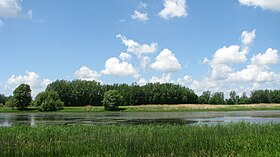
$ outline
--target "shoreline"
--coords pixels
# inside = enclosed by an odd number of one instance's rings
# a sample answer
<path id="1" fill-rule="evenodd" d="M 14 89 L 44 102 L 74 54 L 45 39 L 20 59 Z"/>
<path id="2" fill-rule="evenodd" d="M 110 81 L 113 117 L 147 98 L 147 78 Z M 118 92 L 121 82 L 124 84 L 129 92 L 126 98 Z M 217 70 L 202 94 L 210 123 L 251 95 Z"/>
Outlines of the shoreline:
<path id="1" fill-rule="evenodd" d="M 120 110 L 116 112 L 199 112 L 218 111 L 245 111 L 266 110 L 280 110 L 280 104 L 253 104 L 231 105 L 219 105 L 199 104 L 165 104 L 161 105 L 149 105 L 127 106 L 119 106 Z M 102 106 L 93 106 L 87 105 L 89 106 L 82 106 L 66 107 L 65 106 L 63 110 L 55 111 L 51 111 L 54 112 L 66 112 L 64 113 L 70 112 L 68 113 L 75 112 L 111 112 L 109 111 L 104 111 L 104 107 Z M 34 108 L 29 108 L 29 110 L 24 111 L 12 110 L 11 108 L 1 107 L 0 109 L 0 113 L 28 113 L 41 112 L 39 111 L 38 111 Z"/>

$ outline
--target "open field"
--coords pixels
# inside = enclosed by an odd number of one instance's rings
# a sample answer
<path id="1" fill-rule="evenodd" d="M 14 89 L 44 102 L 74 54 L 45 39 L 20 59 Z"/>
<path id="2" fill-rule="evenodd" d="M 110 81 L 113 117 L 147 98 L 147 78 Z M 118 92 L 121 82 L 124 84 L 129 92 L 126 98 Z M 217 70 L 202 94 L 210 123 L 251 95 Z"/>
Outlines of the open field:
<path id="1" fill-rule="evenodd" d="M 233 111 L 256 110 L 280 110 L 280 104 L 258 104 L 238 105 L 218 105 L 200 104 L 181 104 L 177 105 L 150 105 L 132 106 L 128 106 L 125 111 L 162 111 L 160 112 L 169 111 Z"/>
<path id="2" fill-rule="evenodd" d="M 121 106 L 119 107 L 122 113 L 123 112 L 185 112 L 206 111 L 240 111 L 259 110 L 280 110 L 280 104 L 257 104 L 235 105 L 220 105 L 198 104 L 185 104 L 173 105 L 169 105 L 165 104 L 167 105 L 149 105 L 127 106 Z M 103 106 L 84 106 L 80 107 L 76 106 L 78 107 L 66 107 L 62 110 L 57 111 L 59 112 L 105 112 Z M 19 111 L 10 109 L 12 108 L 0 107 L 0 112 L 4 113 L 5 112 L 40 112 L 35 110 L 35 108 L 29 108 L 29 110 L 25 111 Z"/>
<path id="3" fill-rule="evenodd" d="M 156 156 L 154 157 L 171 156 L 181 157 L 190 156 L 280 156 L 280 124 L 269 124 L 263 125 L 259 124 L 237 123 L 232 123 L 227 125 L 205 126 L 190 126 L 168 125 L 146 125 L 94 126 L 89 126 L 75 125 L 71 126 L 57 125 L 42 125 L 35 127 L 24 126 L 0 127 L 0 157 L 11 156 L 102 156 Z"/>

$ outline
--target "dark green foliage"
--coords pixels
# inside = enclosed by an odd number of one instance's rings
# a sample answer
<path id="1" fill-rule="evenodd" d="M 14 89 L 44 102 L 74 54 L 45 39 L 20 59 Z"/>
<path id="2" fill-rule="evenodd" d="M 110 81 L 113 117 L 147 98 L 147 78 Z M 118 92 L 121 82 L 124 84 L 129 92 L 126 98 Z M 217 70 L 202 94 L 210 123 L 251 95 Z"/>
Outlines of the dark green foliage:
<path id="1" fill-rule="evenodd" d="M 157 125 L 123 126 L 95 126 L 75 125 L 71 126 L 55 125 L 40 125 L 35 127 L 23 126 L 0 127 L 0 157 L 21 156 L 35 157 L 48 156 L 84 156 L 93 157 L 97 156 L 102 157 L 114 156 L 119 157 L 173 157 L 186 157 L 190 156 L 197 157 L 226 156 L 230 157 L 238 156 L 245 157 L 250 156 L 255 157 L 275 157 L 280 156 L 280 136 L 279 132 L 280 128 L 280 124 L 268 124 L 264 125 L 260 124 L 234 123 L 226 125 L 204 126 Z"/>
<path id="2" fill-rule="evenodd" d="M 64 80 L 55 80 L 57 81 L 53 82 L 47 86 L 46 91 L 53 91 L 57 92 L 62 102 L 63 100 L 64 104 L 64 105 L 69 106 L 71 106 L 72 103 L 71 100 L 74 99 L 72 95 L 72 88 L 70 84 L 71 82 Z"/>
<path id="3" fill-rule="evenodd" d="M 231 104 L 235 104 L 235 105 L 239 103 L 239 96 L 237 95 L 235 91 L 231 91 L 229 94 L 230 97 L 228 98 L 230 99 L 226 99 L 226 104 L 233 105 Z"/>
<path id="4" fill-rule="evenodd" d="M 76 80 L 72 81 L 58 80 L 47 86 L 46 91 L 56 91 L 60 97 L 61 101 L 63 101 L 65 106 L 76 106 L 97 105 L 101 105 L 101 102 L 103 98 L 104 92 L 102 88 L 101 84 L 95 81 L 90 81 Z"/>
<path id="5" fill-rule="evenodd" d="M 256 90 L 251 92 L 251 98 L 250 96 L 251 102 L 252 103 L 280 103 L 280 90 Z"/>
<path id="6" fill-rule="evenodd" d="M 101 90 L 102 92 L 102 88 L 101 84 L 95 81 L 89 81 L 79 80 L 75 80 L 70 83 L 70 85 L 72 88 L 72 95 L 73 101 L 70 103 L 77 105 L 75 106 L 93 105 L 97 105 L 101 104 L 103 92 L 102 94 Z"/>
<path id="7" fill-rule="evenodd" d="M 0 94 L 0 103 L 5 104 L 8 98 L 8 96 L 7 98 L 4 94 Z"/>
<path id="8" fill-rule="evenodd" d="M 172 104 L 197 103 L 198 99 L 197 95 L 191 90 L 187 88 L 182 86 L 169 83 L 159 84 L 161 83 L 150 83 L 144 86 L 140 86 L 136 84 L 129 85 L 125 84 L 102 85 L 95 81 L 84 81 L 80 80 L 70 81 L 58 80 L 48 85 L 46 91 L 56 91 L 63 102 L 65 106 L 74 106 L 97 105 L 101 105 L 104 97 L 104 93 L 110 90 L 118 90 L 124 99 L 123 103 L 121 104 L 126 106 L 130 105 L 153 104 Z"/>
<path id="9" fill-rule="evenodd" d="M 251 96 L 250 98 L 252 103 L 269 103 L 269 97 L 270 91 L 268 90 L 256 90 L 251 92 Z"/>
<path id="10" fill-rule="evenodd" d="M 58 80 L 48 85 L 46 91 L 55 91 L 58 93 L 59 97 L 64 103 L 65 106 L 85 106 L 87 105 L 100 106 L 104 97 L 105 92 L 112 90 L 118 90 L 123 97 L 124 101 L 121 105 L 127 106 L 132 105 L 155 104 L 197 104 L 195 103 L 204 104 L 238 104 L 261 103 L 280 103 L 280 97 L 279 90 L 259 90 L 251 92 L 251 97 L 247 97 L 245 92 L 240 98 L 235 91 L 231 91 L 228 99 L 224 100 L 224 94 L 221 92 L 215 93 L 211 96 L 211 91 L 206 91 L 199 97 L 195 94 L 193 90 L 183 86 L 171 83 L 149 83 L 143 86 L 140 86 L 136 84 L 129 85 L 125 84 L 101 85 L 99 82 L 93 81 L 75 80 L 73 81 Z"/>
<path id="11" fill-rule="evenodd" d="M 209 101 L 210 104 L 224 104 L 225 103 L 224 99 L 224 95 L 223 92 L 217 92 L 213 94 Z"/>
<path id="12" fill-rule="evenodd" d="M 197 103 L 197 99 L 198 99 L 197 95 L 191 90 L 185 87 L 182 87 L 182 86 L 170 83 L 166 83 L 162 84 L 158 83 L 149 83 L 142 87 L 145 94 L 145 99 L 146 103 L 144 104 L 176 104 L 193 103 Z"/>
<path id="13" fill-rule="evenodd" d="M 280 103 L 280 90 L 271 90 L 269 94 L 269 102 L 272 103 Z"/>
<path id="14" fill-rule="evenodd" d="M 46 91 L 38 94 L 32 104 L 33 104 L 33 106 L 37 107 L 38 110 L 43 111 L 55 111 L 63 108 L 63 103 L 60 99 L 58 94 L 54 91 Z"/>
<path id="15" fill-rule="evenodd" d="M 116 111 L 118 110 L 118 106 L 120 106 L 123 102 L 123 97 L 119 92 L 118 90 L 110 90 L 106 92 L 105 92 L 103 101 L 102 102 L 103 106 L 104 104 L 104 109 L 107 111 Z"/>
<path id="16" fill-rule="evenodd" d="M 198 103 L 201 104 L 208 104 L 211 97 L 211 92 L 209 91 L 204 91 L 201 96 L 198 97 Z"/>
<path id="17" fill-rule="evenodd" d="M 27 106 L 29 106 L 32 100 L 31 94 L 31 90 L 29 85 L 27 84 L 22 84 L 18 86 L 13 92 L 14 104 L 17 109 L 22 110 L 26 109 Z"/>
<path id="18" fill-rule="evenodd" d="M 244 92 L 240 98 L 238 102 L 240 104 L 250 104 L 251 103 L 250 98 L 247 97 L 246 92 Z"/>

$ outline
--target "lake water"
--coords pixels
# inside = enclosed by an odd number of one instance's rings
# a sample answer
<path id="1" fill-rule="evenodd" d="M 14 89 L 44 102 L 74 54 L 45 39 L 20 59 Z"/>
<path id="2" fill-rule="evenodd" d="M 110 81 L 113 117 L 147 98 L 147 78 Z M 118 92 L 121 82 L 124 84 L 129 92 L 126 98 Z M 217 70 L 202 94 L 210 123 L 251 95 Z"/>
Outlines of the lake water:
<path id="1" fill-rule="evenodd" d="M 274 111 L 242 111 L 220 112 L 116 112 L 86 113 L 88 112 L 80 113 L 0 113 L 0 126 L 26 125 L 35 126 L 39 124 L 50 124 L 73 125 L 77 124 L 94 125 L 124 125 L 129 124 L 133 125 L 144 124 L 170 124 L 193 125 L 198 125 L 202 124 L 213 125 L 221 123 L 238 122 L 263 123 L 280 123 L 280 111 L 272 110 Z"/>

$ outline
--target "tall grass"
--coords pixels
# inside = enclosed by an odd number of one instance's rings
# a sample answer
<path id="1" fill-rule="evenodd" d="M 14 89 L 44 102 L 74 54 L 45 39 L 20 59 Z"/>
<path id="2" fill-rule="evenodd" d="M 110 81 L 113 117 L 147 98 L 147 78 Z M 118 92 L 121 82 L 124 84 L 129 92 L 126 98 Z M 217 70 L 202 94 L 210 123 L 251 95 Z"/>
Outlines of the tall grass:
<path id="1" fill-rule="evenodd" d="M 0 157 L 11 156 L 75 156 L 117 156 L 124 157 L 146 156 L 159 157 L 180 156 L 184 157 L 189 156 L 199 157 L 204 156 L 271 156 L 280 156 L 280 124 L 259 124 L 237 123 L 213 126 L 190 126 L 168 125 L 147 125 L 95 126 L 90 126 L 76 125 L 72 126 L 50 125 L 43 125 L 34 127 L 24 126 L 0 127 Z"/>

